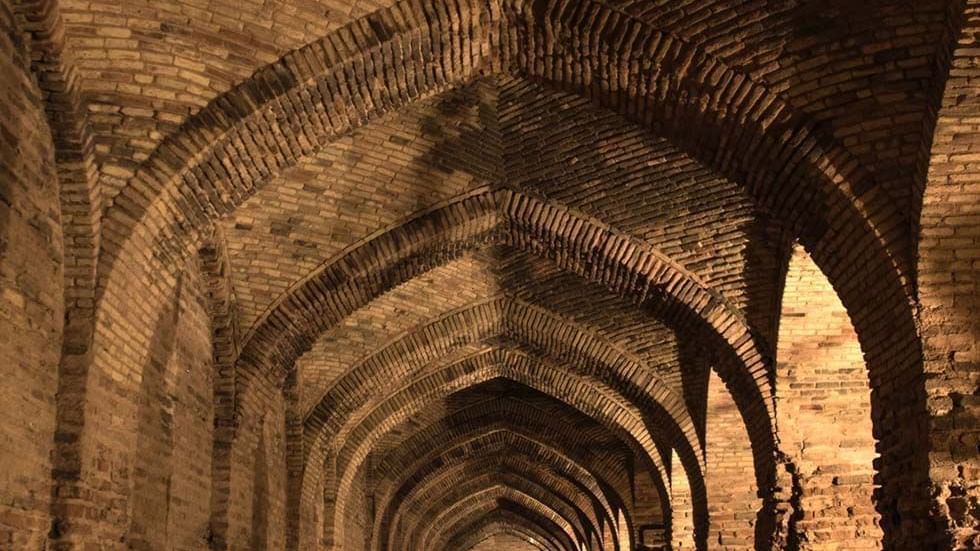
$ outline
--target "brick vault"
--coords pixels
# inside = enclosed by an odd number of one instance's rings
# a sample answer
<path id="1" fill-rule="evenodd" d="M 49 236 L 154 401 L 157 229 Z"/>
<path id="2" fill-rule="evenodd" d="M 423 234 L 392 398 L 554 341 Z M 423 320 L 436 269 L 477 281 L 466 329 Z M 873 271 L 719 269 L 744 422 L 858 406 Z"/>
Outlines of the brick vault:
<path id="1" fill-rule="evenodd" d="M 980 547 L 980 0 L 0 0 L 0 550 L 334 550 L 339 551 L 936 550 Z"/>

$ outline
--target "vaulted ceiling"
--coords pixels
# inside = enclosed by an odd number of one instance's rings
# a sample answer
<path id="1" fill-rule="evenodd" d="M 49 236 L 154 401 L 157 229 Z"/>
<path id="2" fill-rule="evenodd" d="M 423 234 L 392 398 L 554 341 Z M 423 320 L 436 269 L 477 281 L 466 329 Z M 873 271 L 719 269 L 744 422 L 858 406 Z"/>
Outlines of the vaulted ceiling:
<path id="1" fill-rule="evenodd" d="M 238 388 L 265 377 L 281 384 L 288 402 L 293 512 L 315 501 L 317 540 L 342 546 L 355 537 L 382 550 L 481 549 L 495 538 L 549 550 L 607 549 L 641 540 L 642 526 L 664 529 L 682 477 L 696 521 L 705 518 L 706 424 L 710 373 L 720 375 L 743 420 L 744 444 L 756 459 L 744 474 L 758 485 L 771 484 L 775 454 L 773 382 L 783 283 L 793 244 L 802 240 L 837 284 L 849 268 L 835 261 L 835 243 L 847 242 L 895 278 L 864 277 L 859 285 L 890 285 L 897 297 L 907 281 L 938 94 L 935 74 L 948 25 L 948 2 L 679 0 L 367 2 L 72 0 L 60 2 L 67 51 L 73 56 L 96 164 L 106 273 L 127 269 L 130 255 L 165 264 L 204 246 L 212 312 L 226 322 Z"/>

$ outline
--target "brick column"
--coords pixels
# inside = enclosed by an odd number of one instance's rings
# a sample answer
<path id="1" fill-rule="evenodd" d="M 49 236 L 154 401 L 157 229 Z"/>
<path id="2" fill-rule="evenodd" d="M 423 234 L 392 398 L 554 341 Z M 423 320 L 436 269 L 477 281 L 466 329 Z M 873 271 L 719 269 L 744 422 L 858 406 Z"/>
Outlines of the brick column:
<path id="1" fill-rule="evenodd" d="M 856 335 L 845 310 L 830 284 L 802 248 L 797 247 L 790 261 L 782 305 L 777 356 L 777 416 L 781 447 L 796 467 L 801 492 L 795 528 L 801 549 L 867 550 L 881 548 L 881 532 L 872 500 L 874 447 L 872 432 L 868 376 Z"/>

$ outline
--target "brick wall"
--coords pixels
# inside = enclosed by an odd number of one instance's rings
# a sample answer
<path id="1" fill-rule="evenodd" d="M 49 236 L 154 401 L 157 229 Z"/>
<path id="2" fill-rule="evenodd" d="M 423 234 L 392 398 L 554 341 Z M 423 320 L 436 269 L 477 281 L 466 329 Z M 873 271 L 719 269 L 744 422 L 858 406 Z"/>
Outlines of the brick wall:
<path id="1" fill-rule="evenodd" d="M 980 97 L 977 93 L 980 77 L 977 61 L 980 45 L 980 2 L 969 0 L 954 47 L 951 66 L 935 133 L 922 211 L 918 269 L 919 294 L 929 411 L 932 417 L 930 431 L 930 476 L 933 485 L 934 509 L 953 537 L 953 548 L 970 549 L 980 547 L 980 382 Z"/>
<path id="2" fill-rule="evenodd" d="M 762 501 L 756 497 L 753 456 L 744 423 L 734 401 L 718 375 L 712 370 L 709 377 L 705 437 L 705 447 L 707 470 L 705 478 L 708 495 L 709 519 L 708 545 L 711 549 L 728 550 L 753 548 L 755 533 L 754 523 Z"/>
<path id="3" fill-rule="evenodd" d="M 692 500 L 689 480 L 683 465 L 675 451 L 671 456 L 670 472 L 671 528 L 671 547 L 677 551 L 695 550 L 695 523 L 692 512 Z"/>
<path id="4" fill-rule="evenodd" d="M 213 416 L 211 343 L 208 327 L 209 320 L 203 304 L 201 279 L 194 269 L 188 269 L 180 280 L 171 303 L 165 306 L 156 329 L 157 345 L 150 350 L 150 359 L 144 367 L 135 400 L 136 417 L 126 420 L 124 425 L 136 438 L 128 443 L 132 446 L 130 516 L 127 540 L 135 549 L 201 549 L 205 547 L 208 528 Z"/>
<path id="5" fill-rule="evenodd" d="M 42 549 L 50 525 L 51 465 L 55 419 L 54 401 L 61 344 L 63 313 L 62 236 L 52 141 L 44 114 L 41 95 L 32 75 L 26 36 L 17 28 L 9 1 L 0 1 L 0 419 L 0 538 L 0 549 Z"/>
<path id="6" fill-rule="evenodd" d="M 662 504 L 651 475 L 647 470 L 641 470 L 635 474 L 634 489 L 636 503 L 633 512 L 634 533 L 633 538 L 635 545 L 645 544 L 651 547 L 666 544 L 665 533 L 666 524 L 664 520 L 663 504 Z"/>
<path id="7" fill-rule="evenodd" d="M 229 549 L 279 550 L 285 548 L 286 534 L 285 490 L 286 485 L 285 406 L 281 395 L 269 388 L 263 389 L 250 388 L 247 395 L 240 398 L 245 402 L 231 452 L 231 462 L 227 540 Z M 267 398 L 258 397 L 260 389 Z"/>
<path id="8" fill-rule="evenodd" d="M 365 471 L 360 471 L 353 481 L 352 486 L 351 497 L 344 505 L 344 520 L 347 525 L 344 530 L 344 541 L 341 549 L 345 551 L 366 551 L 370 542 L 373 523 L 373 516 L 372 497 L 369 493 Z"/>
<path id="9" fill-rule="evenodd" d="M 779 331 L 777 374 L 777 416 L 782 451 L 789 455 L 796 468 L 801 492 L 795 533 L 801 549 L 828 550 L 880 549 L 881 533 L 872 501 L 874 445 L 871 428 L 870 392 L 867 373 L 855 333 L 847 314 L 827 280 L 802 248 L 796 247 L 787 272 Z"/>

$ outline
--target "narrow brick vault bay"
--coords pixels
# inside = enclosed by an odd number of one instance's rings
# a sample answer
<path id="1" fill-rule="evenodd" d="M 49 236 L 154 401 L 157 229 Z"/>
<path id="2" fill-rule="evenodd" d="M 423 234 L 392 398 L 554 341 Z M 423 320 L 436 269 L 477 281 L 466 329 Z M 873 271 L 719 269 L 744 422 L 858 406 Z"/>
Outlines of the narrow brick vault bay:
<path id="1" fill-rule="evenodd" d="M 0 550 L 575 551 L 729 550 L 920 551 L 980 549 L 980 0 L 0 0 Z"/>

